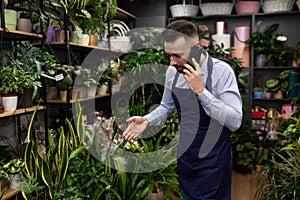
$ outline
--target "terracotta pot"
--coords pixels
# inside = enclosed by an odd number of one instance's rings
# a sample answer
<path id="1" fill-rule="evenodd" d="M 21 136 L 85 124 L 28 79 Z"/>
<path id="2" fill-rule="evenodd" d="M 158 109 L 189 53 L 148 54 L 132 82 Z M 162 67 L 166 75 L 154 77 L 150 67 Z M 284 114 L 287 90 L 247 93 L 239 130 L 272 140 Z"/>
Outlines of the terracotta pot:
<path id="1" fill-rule="evenodd" d="M 63 30 L 56 30 L 55 33 L 55 41 L 58 42 L 64 42 L 65 38 L 65 30 L 61 29 Z M 69 31 L 67 31 L 67 38 L 69 41 Z"/>
<path id="2" fill-rule="evenodd" d="M 283 93 L 280 89 L 279 91 L 273 93 L 273 97 L 276 99 L 282 99 L 283 97 Z"/>
<path id="3" fill-rule="evenodd" d="M 71 98 L 72 100 L 76 100 L 78 95 L 78 91 L 72 90 L 71 93 Z"/>
<path id="4" fill-rule="evenodd" d="M 152 193 L 150 197 L 148 196 L 150 195 L 146 195 L 143 199 L 144 200 L 163 200 L 164 196 L 164 193 L 162 192 L 158 193 Z"/>
<path id="5" fill-rule="evenodd" d="M 0 114 L 3 113 L 4 113 L 4 106 L 0 106 Z"/>

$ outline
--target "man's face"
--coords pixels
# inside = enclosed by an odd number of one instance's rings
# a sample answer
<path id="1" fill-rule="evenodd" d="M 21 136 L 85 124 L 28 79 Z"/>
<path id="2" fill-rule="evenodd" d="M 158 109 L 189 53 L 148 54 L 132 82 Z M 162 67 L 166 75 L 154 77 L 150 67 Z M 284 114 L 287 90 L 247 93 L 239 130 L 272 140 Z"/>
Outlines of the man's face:
<path id="1" fill-rule="evenodd" d="M 179 38 L 172 42 L 164 42 L 164 46 L 166 54 L 170 55 L 169 56 L 170 61 L 170 65 L 175 67 L 178 72 L 182 72 L 182 71 L 184 67 L 182 66 L 187 63 L 187 59 L 189 55 L 190 51 L 190 47 L 187 45 L 184 37 L 179 37 Z"/>

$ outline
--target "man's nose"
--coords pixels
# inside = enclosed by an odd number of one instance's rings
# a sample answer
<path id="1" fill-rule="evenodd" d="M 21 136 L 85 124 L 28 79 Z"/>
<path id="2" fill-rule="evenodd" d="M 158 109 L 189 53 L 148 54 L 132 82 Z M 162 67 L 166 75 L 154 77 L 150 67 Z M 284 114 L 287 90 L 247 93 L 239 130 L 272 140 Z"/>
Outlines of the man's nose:
<path id="1" fill-rule="evenodd" d="M 177 63 L 177 58 L 173 56 L 170 56 L 170 65 L 176 65 Z"/>

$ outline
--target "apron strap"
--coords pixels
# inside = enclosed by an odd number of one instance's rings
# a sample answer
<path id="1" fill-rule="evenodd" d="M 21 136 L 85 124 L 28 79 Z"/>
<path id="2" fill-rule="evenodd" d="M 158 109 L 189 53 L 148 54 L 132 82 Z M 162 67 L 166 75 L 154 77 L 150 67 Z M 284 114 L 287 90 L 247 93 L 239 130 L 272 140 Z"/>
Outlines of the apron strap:
<path id="1" fill-rule="evenodd" d="M 208 73 L 206 83 L 207 90 L 208 89 L 211 93 L 212 89 L 212 76 L 213 64 L 211 56 L 208 54 L 207 53 L 208 58 L 207 67 Z"/>

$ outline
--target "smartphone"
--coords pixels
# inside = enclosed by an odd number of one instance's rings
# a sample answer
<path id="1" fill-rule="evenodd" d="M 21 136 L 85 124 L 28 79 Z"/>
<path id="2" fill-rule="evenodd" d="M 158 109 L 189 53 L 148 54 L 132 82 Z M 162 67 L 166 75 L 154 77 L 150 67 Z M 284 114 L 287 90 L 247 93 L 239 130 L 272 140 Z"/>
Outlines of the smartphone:
<path id="1" fill-rule="evenodd" d="M 187 62 L 189 65 L 193 67 L 194 70 L 195 68 L 194 64 L 193 66 L 192 58 L 194 58 L 199 64 L 200 58 L 200 56 L 204 53 L 204 49 L 200 46 L 198 45 L 194 45 L 193 47 L 192 45 L 190 52 Z"/>

